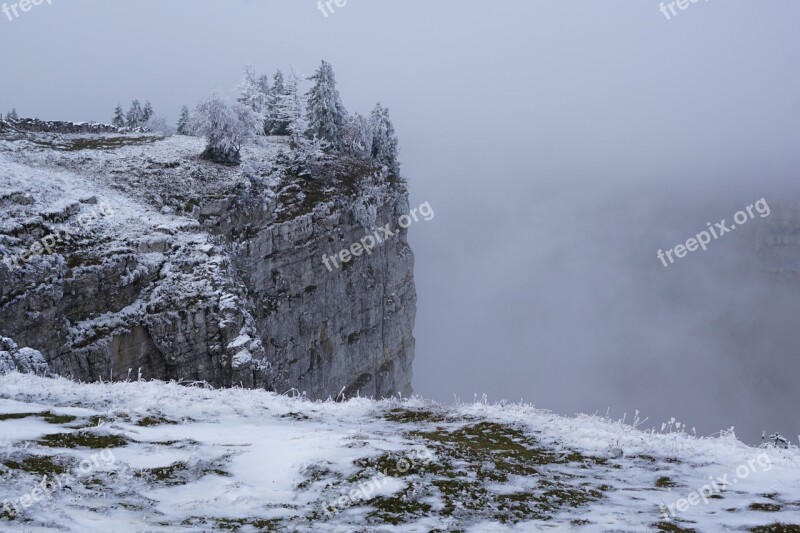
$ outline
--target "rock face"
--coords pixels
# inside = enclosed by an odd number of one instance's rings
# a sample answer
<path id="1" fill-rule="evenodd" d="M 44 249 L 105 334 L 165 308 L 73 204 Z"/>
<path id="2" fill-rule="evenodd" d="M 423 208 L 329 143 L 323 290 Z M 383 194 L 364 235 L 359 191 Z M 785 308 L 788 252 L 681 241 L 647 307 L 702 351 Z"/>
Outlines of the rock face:
<path id="1" fill-rule="evenodd" d="M 249 239 L 237 243 L 234 262 L 252 300 L 259 303 L 252 309 L 257 331 L 266 332 L 261 338 L 272 365 L 272 380 L 279 391 L 294 387 L 315 397 L 362 394 L 384 396 L 399 393 L 409 395 L 413 347 L 412 326 L 414 322 L 416 298 L 413 279 L 413 256 L 403 236 L 400 240 L 379 245 L 370 255 L 363 255 L 330 272 L 323 264 L 322 255 L 333 255 L 370 234 L 343 205 L 335 204 L 319 215 L 305 215 L 288 222 L 270 224 L 263 210 L 242 210 L 239 223 L 257 221 L 257 233 Z M 405 195 L 401 195 L 381 207 L 375 219 L 376 226 L 395 225 L 398 217 L 408 211 Z M 220 229 L 226 234 L 229 230 L 224 223 Z"/>
<path id="2" fill-rule="evenodd" d="M 313 171 L 319 175 L 299 177 L 286 146 L 277 139 L 266 147 L 243 152 L 243 169 L 224 168 L 201 160 L 202 140 L 177 137 L 142 145 L 140 141 L 112 150 L 61 150 L 19 141 L 0 143 L 0 210 L 0 334 L 41 351 L 53 372 L 83 380 L 151 378 L 202 381 L 221 387 L 238 386 L 304 393 L 312 398 L 410 395 L 416 297 L 413 276 L 413 256 L 403 230 L 371 251 L 331 271 L 325 266 L 322 255 L 333 256 L 387 223 L 397 231 L 397 218 L 408 211 L 405 184 L 387 178 L 379 168 L 361 163 L 328 160 Z M 58 242 L 23 260 L 20 254 L 59 236 Z"/>

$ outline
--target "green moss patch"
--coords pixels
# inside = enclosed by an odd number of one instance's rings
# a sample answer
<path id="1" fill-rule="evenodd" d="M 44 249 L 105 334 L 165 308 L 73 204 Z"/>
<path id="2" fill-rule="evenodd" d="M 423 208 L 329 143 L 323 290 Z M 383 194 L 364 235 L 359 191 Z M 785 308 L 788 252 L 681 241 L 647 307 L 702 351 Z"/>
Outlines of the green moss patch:
<path id="1" fill-rule="evenodd" d="M 280 416 L 280 418 L 288 418 L 296 420 L 301 421 L 309 420 L 311 418 L 306 415 L 302 413 L 296 412 L 290 412 Z"/>
<path id="2" fill-rule="evenodd" d="M 69 415 L 57 415 L 49 411 L 34 413 L 20 413 L 0 414 L 0 421 L 24 419 L 26 418 L 39 417 L 52 424 L 66 424 L 75 421 L 77 417 Z"/>
<path id="3" fill-rule="evenodd" d="M 12 413 L 8 414 L 0 414 L 0 421 L 12 420 L 16 420 L 28 418 L 33 417 L 37 417 L 42 415 L 42 413 Z"/>
<path id="4" fill-rule="evenodd" d="M 20 462 L 12 461 L 6 461 L 2 463 L 8 469 L 21 471 L 41 476 L 50 476 L 54 474 L 63 474 L 68 470 L 56 462 L 52 456 L 37 456 L 29 456 Z"/>
<path id="5" fill-rule="evenodd" d="M 673 488 L 679 486 L 667 476 L 663 476 L 656 479 L 655 486 L 659 488 Z"/>
<path id="6" fill-rule="evenodd" d="M 48 412 L 43 414 L 44 420 L 49 423 L 61 425 L 71 423 L 78 419 L 76 416 L 68 415 L 58 415 Z"/>
<path id="7" fill-rule="evenodd" d="M 136 425 L 142 427 L 150 427 L 164 425 L 175 425 L 180 423 L 174 420 L 168 419 L 164 417 L 158 416 L 148 416 L 143 418 L 136 422 Z"/>
<path id="8" fill-rule="evenodd" d="M 687 528 L 683 528 L 674 523 L 662 521 L 654 524 L 653 523 L 651 527 L 660 532 L 671 533 L 697 533 L 696 529 Z"/>
<path id="9" fill-rule="evenodd" d="M 108 416 L 100 415 L 94 415 L 77 425 L 70 426 L 76 429 L 82 429 L 91 428 L 99 426 L 104 423 L 108 423 L 113 421 L 114 419 Z"/>
<path id="10" fill-rule="evenodd" d="M 376 508 L 370 515 L 371 520 L 394 525 L 399 525 L 415 519 L 430 515 L 432 507 L 426 503 L 420 502 L 418 498 L 413 494 L 413 487 L 408 487 L 392 497 L 380 497 L 370 500 L 370 504 Z"/>
<path id="11" fill-rule="evenodd" d="M 393 422 L 402 423 L 441 423 L 446 420 L 444 416 L 430 411 L 420 410 L 395 409 L 383 415 L 385 419 Z"/>
<path id="12" fill-rule="evenodd" d="M 800 533 L 800 525 L 790 524 L 775 523 L 773 524 L 753 527 L 749 531 L 753 533 Z"/>
<path id="13" fill-rule="evenodd" d="M 772 503 L 755 503 L 751 503 L 747 508 L 752 511 L 771 512 L 779 512 L 782 510 L 782 506 L 778 504 Z"/>
<path id="14" fill-rule="evenodd" d="M 327 478 L 333 477 L 337 477 L 339 476 L 328 468 L 328 467 L 321 464 L 312 464 L 303 469 L 303 474 L 305 479 L 297 485 L 297 490 L 305 490 L 315 483 L 319 482 Z"/>
<path id="15" fill-rule="evenodd" d="M 192 465 L 182 461 L 171 464 L 169 466 L 146 469 L 142 469 L 135 472 L 135 476 L 144 479 L 151 484 L 169 486 L 184 485 L 207 475 L 213 474 L 225 477 L 230 477 L 229 473 L 223 470 L 216 464 L 204 462 L 198 462 Z"/>
<path id="16" fill-rule="evenodd" d="M 436 427 L 429 431 L 412 431 L 407 436 L 433 451 L 430 460 L 422 459 L 412 452 L 386 452 L 375 457 L 356 460 L 357 471 L 344 482 L 331 482 L 332 493 L 346 494 L 356 484 L 369 481 L 379 472 L 406 482 L 406 487 L 392 496 L 373 498 L 367 502 L 355 501 L 352 506 L 372 507 L 367 519 L 370 525 L 407 523 L 431 514 L 432 510 L 429 500 L 442 501 L 444 507 L 434 513 L 457 520 L 467 520 L 477 515 L 503 523 L 516 523 L 533 519 L 548 520 L 564 510 L 579 508 L 604 497 L 604 491 L 613 490 L 605 485 L 597 487 L 559 467 L 569 464 L 599 464 L 603 462 L 576 452 L 558 453 L 512 426 L 478 420 L 479 422 L 455 428 Z M 387 419 L 400 423 L 442 423 L 443 416 L 424 410 L 396 409 L 384 415 Z M 526 478 L 532 488 L 523 488 L 513 493 L 496 493 L 491 488 L 492 484 L 515 483 L 515 477 Z"/>
<path id="17" fill-rule="evenodd" d="M 129 443 L 124 437 L 116 435 L 100 435 L 92 433 L 80 432 L 51 434 L 43 437 L 37 442 L 44 446 L 59 448 L 87 448 L 98 449 L 122 447 Z"/>
<path id="18" fill-rule="evenodd" d="M 244 530 L 249 531 L 255 530 L 261 532 L 285 531 L 282 525 L 285 521 L 281 519 L 237 518 L 235 519 L 227 518 L 208 518 L 194 517 L 183 520 L 181 525 L 186 527 L 201 528 L 212 528 L 216 531 L 229 531 L 236 532 Z"/>
<path id="19" fill-rule="evenodd" d="M 450 432 L 442 430 L 427 432 L 412 432 L 411 436 L 427 441 L 445 456 L 450 456 L 477 466 L 477 477 L 484 481 L 507 482 L 510 475 L 525 476 L 536 476 L 541 472 L 536 468 L 542 465 L 565 464 L 571 462 L 581 462 L 589 459 L 577 453 L 571 453 L 567 455 L 559 455 L 555 451 L 545 448 L 519 430 L 492 422 L 482 422 Z"/>

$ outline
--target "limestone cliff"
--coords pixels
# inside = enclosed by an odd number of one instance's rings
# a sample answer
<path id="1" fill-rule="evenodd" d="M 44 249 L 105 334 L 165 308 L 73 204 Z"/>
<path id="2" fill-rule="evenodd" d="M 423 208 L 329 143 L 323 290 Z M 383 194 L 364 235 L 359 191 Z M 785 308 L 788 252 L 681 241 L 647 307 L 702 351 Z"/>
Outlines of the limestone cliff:
<path id="1" fill-rule="evenodd" d="M 215 386 L 260 387 L 283 393 L 292 389 L 314 398 L 362 395 L 382 397 L 411 392 L 416 297 L 413 276 L 413 257 L 404 231 L 332 272 L 322 262 L 386 223 L 397 229 L 397 218 L 408 210 L 405 183 L 388 178 L 381 167 L 340 157 L 299 165 L 282 138 L 270 138 L 245 152 L 242 168 L 221 167 L 199 159 L 203 141 L 182 136 L 163 139 L 149 135 L 75 134 L 17 131 L 0 137 L 0 335 L 42 353 L 53 372 L 83 380 L 158 379 L 205 381 Z"/>

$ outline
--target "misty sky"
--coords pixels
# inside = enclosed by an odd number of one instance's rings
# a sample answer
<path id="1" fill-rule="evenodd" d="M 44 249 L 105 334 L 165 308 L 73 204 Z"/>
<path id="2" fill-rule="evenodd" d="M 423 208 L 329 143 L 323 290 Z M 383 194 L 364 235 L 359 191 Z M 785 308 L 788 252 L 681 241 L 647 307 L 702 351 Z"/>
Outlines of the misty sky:
<path id="1" fill-rule="evenodd" d="M 182 104 L 192 105 L 214 90 L 232 99 L 245 62 L 264 74 L 294 64 L 301 73 L 310 74 L 322 58 L 332 62 L 347 109 L 367 113 L 378 100 L 390 108 L 401 142 L 401 157 L 414 205 L 429 201 L 437 217 L 411 227 L 419 295 L 414 389 L 423 396 L 445 401 L 486 393 L 490 400 L 524 400 L 561 413 L 607 411 L 618 417 L 638 409 L 656 425 L 672 416 L 706 434 L 735 425 L 742 440 L 758 440 L 762 429 L 797 436 L 798 370 L 800 283 L 773 282 L 765 273 L 771 266 L 756 258 L 761 233 L 787 219 L 797 201 L 800 163 L 800 73 L 798 69 L 800 3 L 793 0 L 698 2 L 668 21 L 654 0 L 581 1 L 507 0 L 350 0 L 326 19 L 313 0 L 52 0 L 11 21 L 0 13 L 0 112 L 15 106 L 21 116 L 109 122 L 115 105 L 139 97 L 173 122 Z M 656 249 L 669 248 L 764 196 L 774 211 L 665 269 L 655 257 Z"/>

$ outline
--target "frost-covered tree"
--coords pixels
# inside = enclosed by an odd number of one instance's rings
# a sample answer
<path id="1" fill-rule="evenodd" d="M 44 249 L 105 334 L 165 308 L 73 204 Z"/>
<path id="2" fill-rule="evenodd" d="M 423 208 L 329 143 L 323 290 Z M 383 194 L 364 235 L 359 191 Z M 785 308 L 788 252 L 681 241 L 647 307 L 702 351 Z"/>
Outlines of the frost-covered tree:
<path id="1" fill-rule="evenodd" d="M 269 135 L 270 107 L 270 100 L 271 90 L 269 76 L 265 74 L 258 76 L 258 87 L 261 94 L 261 103 L 263 119 L 263 125 L 264 127 L 263 132 L 265 135 Z"/>
<path id="2" fill-rule="evenodd" d="M 177 124 L 177 134 L 182 135 L 187 135 L 191 132 L 189 130 L 190 118 L 188 106 L 182 106 L 180 115 Z"/>
<path id="3" fill-rule="evenodd" d="M 371 124 L 361 115 L 357 113 L 348 118 L 342 133 L 342 140 L 343 150 L 347 153 L 366 160 L 372 156 L 373 138 Z"/>
<path id="4" fill-rule="evenodd" d="M 378 103 L 372 112 L 370 118 L 370 124 L 373 138 L 372 153 L 372 157 L 380 163 L 388 167 L 391 174 L 399 177 L 398 145 L 398 140 L 392 123 L 389 116 L 389 110 Z"/>
<path id="5" fill-rule="evenodd" d="M 335 147 L 341 148 L 341 134 L 345 124 L 347 113 L 341 101 L 336 85 L 334 73 L 330 64 L 324 61 L 314 75 L 309 78 L 314 84 L 307 96 L 307 115 L 308 127 L 305 135 L 311 139 L 318 138 L 328 142 Z"/>
<path id="6" fill-rule="evenodd" d="M 239 86 L 240 94 L 238 98 L 238 102 L 252 110 L 263 124 L 266 120 L 267 114 L 267 103 L 268 95 L 263 88 L 262 80 L 258 78 L 255 71 L 251 65 L 246 65 L 242 82 Z"/>
<path id="7" fill-rule="evenodd" d="M 145 126 L 149 131 L 167 136 L 173 135 L 175 133 L 175 129 L 167 123 L 166 118 L 162 116 L 153 116 L 146 122 Z"/>
<path id="8" fill-rule="evenodd" d="M 218 95 L 213 95 L 195 108 L 190 124 L 190 129 L 197 135 L 205 137 L 207 141 L 207 147 L 201 156 L 221 164 L 236 165 L 241 162 L 240 154 L 242 146 L 254 139 L 261 129 L 261 125 L 258 118 L 252 109 L 238 102 L 229 106 Z"/>
<path id="9" fill-rule="evenodd" d="M 114 114 L 112 121 L 112 125 L 118 128 L 122 128 L 126 127 L 125 114 L 122 107 L 118 104 L 115 109 Z"/>
<path id="10" fill-rule="evenodd" d="M 264 95 L 268 97 L 270 92 L 270 88 L 269 77 L 266 74 L 259 76 L 258 81 L 259 88 Z"/>
<path id="11" fill-rule="evenodd" d="M 19 120 L 16 109 L 14 107 L 11 112 L 7 113 L 6 118 L 7 121 L 11 122 L 15 122 Z"/>
<path id="12" fill-rule="evenodd" d="M 144 124 L 149 123 L 150 119 L 154 117 L 154 111 L 152 106 L 150 102 L 146 102 L 146 103 L 142 112 L 142 123 Z"/>
<path id="13" fill-rule="evenodd" d="M 143 122 L 143 111 L 140 102 L 137 100 L 133 100 L 126 117 L 126 123 L 128 127 L 133 128 L 140 127 Z"/>
<path id="14" fill-rule="evenodd" d="M 288 117 L 282 114 L 283 108 L 282 101 L 286 94 L 284 75 L 279 69 L 274 76 L 272 85 L 269 91 L 267 105 L 267 120 L 265 126 L 265 132 L 269 135 L 284 136 L 288 135 L 288 128 L 289 124 Z"/>
<path id="15" fill-rule="evenodd" d="M 281 121 L 285 121 L 287 133 L 291 138 L 291 144 L 293 148 L 298 149 L 304 147 L 304 135 L 307 129 L 307 125 L 304 119 L 305 101 L 300 86 L 300 78 L 294 68 L 292 67 L 284 86 L 284 93 L 279 100 L 277 107 L 277 115 Z"/>

